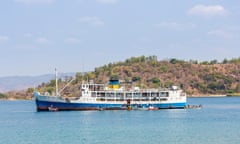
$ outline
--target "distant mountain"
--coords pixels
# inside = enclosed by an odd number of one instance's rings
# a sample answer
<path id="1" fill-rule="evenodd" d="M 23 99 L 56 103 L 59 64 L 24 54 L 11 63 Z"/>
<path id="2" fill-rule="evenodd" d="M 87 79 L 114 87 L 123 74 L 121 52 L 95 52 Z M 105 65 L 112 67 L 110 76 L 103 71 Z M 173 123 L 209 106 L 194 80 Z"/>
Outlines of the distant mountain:
<path id="1" fill-rule="evenodd" d="M 30 87 L 36 87 L 41 84 L 44 83 L 46 83 L 53 79 L 55 79 L 55 75 L 53 74 L 44 74 L 46 75 L 34 76 L 16 76 L 4 77 L 0 77 L 0 93 L 2 93 L 14 90 L 21 90 L 26 89 Z M 75 73 L 62 73 L 64 74 L 59 74 L 59 78 L 63 78 L 64 79 L 66 77 L 75 76 Z"/>

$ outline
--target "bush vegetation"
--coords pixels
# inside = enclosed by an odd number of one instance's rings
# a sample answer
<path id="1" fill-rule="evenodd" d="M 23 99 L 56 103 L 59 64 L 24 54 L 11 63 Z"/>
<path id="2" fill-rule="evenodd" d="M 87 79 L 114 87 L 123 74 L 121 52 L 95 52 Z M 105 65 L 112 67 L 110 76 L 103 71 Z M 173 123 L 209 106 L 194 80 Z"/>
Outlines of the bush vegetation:
<path id="1" fill-rule="evenodd" d="M 216 60 L 200 62 L 196 60 L 185 61 L 174 58 L 171 59 L 158 61 L 156 56 L 141 56 L 139 57 L 132 57 L 127 59 L 123 62 L 110 63 L 100 67 L 95 68 L 95 70 L 91 72 L 87 72 L 83 73 L 77 72 L 74 80 L 62 93 L 62 95 L 67 96 L 78 96 L 81 89 L 80 85 L 84 81 L 88 81 L 92 80 L 97 83 L 107 83 L 110 78 L 119 79 L 123 82 L 130 83 L 134 86 L 140 86 L 144 88 L 161 87 L 169 87 L 172 85 L 177 85 L 179 86 L 190 95 L 215 94 L 240 93 L 240 58 L 234 58 L 229 60 L 225 58 L 221 63 Z M 56 81 L 52 80 L 48 83 L 44 83 L 36 88 L 42 92 L 46 92 L 53 93 L 55 90 L 55 82 Z M 64 86 L 67 82 L 60 79 L 58 84 L 60 88 Z M 26 93 L 32 93 L 33 89 L 30 88 Z M 0 98 L 6 96 L 4 95 L 0 95 Z"/>

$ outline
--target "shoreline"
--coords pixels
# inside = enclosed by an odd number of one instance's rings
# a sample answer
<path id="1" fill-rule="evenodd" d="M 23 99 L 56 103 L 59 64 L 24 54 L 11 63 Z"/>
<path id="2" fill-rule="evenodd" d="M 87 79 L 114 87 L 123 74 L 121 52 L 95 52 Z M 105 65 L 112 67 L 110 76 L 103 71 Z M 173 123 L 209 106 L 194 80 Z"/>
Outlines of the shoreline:
<path id="1" fill-rule="evenodd" d="M 24 101 L 27 100 L 34 100 L 32 99 L 20 99 L 12 98 L 8 98 L 6 99 L 0 99 L 0 101 L 5 101 L 6 100 L 11 101 L 24 100 Z"/>
<path id="2" fill-rule="evenodd" d="M 213 95 L 215 94 L 201 94 L 203 95 L 200 94 L 198 95 L 187 95 L 188 98 L 199 98 L 203 97 L 201 98 L 208 97 L 217 97 L 215 98 L 220 97 L 226 97 L 229 95 L 223 95 L 219 94 Z"/>

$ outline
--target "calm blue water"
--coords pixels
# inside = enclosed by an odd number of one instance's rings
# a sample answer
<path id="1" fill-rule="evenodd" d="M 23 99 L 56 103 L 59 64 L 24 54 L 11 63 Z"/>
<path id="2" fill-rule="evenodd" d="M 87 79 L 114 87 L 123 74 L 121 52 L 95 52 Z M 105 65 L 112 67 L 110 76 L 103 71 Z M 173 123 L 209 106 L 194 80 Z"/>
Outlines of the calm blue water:
<path id="1" fill-rule="evenodd" d="M 188 98 L 188 104 L 203 104 L 203 109 L 173 110 L 145 111 L 82 111 L 60 112 L 35 112 L 35 101 L 0 101 L 0 144 L 78 144 L 134 144 L 218 144 L 239 144 L 240 140 L 240 98 L 234 97 L 227 97 L 223 98 Z"/>

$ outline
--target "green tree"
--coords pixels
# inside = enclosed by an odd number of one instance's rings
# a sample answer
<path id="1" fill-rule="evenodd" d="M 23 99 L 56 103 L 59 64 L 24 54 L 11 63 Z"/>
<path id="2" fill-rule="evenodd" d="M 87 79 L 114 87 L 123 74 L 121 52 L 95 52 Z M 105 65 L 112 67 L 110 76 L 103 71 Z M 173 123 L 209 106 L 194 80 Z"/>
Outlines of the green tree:
<path id="1" fill-rule="evenodd" d="M 164 87 L 168 88 L 173 85 L 173 82 L 167 81 L 164 83 Z"/>
<path id="2" fill-rule="evenodd" d="M 235 92 L 240 93 L 240 84 L 238 83 L 235 89 Z"/>
<path id="3" fill-rule="evenodd" d="M 119 80 L 119 76 L 117 75 L 111 75 L 110 78 L 110 80 Z"/>
<path id="4" fill-rule="evenodd" d="M 137 76 L 133 77 L 132 80 L 133 82 L 140 81 L 141 81 L 141 77 Z"/>
<path id="5" fill-rule="evenodd" d="M 210 63 L 208 61 L 204 61 L 199 64 L 205 65 L 208 65 Z"/>
<path id="6" fill-rule="evenodd" d="M 225 88 L 226 87 L 222 84 L 217 82 L 213 82 L 209 83 L 207 87 L 212 90 L 216 90 L 214 91 L 219 90 L 224 90 Z"/>
<path id="7" fill-rule="evenodd" d="M 217 64 L 218 63 L 217 60 L 214 60 L 210 61 L 210 64 Z"/>
<path id="8" fill-rule="evenodd" d="M 229 63 L 227 62 L 229 61 L 225 58 L 222 63 L 225 64 Z"/>
<path id="9" fill-rule="evenodd" d="M 56 81 L 54 80 L 50 80 L 50 81 L 47 85 L 47 87 L 55 87 Z"/>
<path id="10" fill-rule="evenodd" d="M 152 83 L 160 85 L 160 81 L 159 78 L 155 77 L 153 78 L 152 78 L 151 82 L 152 80 Z"/>
<path id="11" fill-rule="evenodd" d="M 27 91 L 27 93 L 33 93 L 34 92 L 34 88 L 28 88 Z"/>
<path id="12" fill-rule="evenodd" d="M 49 94 L 53 94 L 51 93 L 55 92 L 55 88 L 51 87 L 47 87 L 46 90 Z"/>
<path id="13" fill-rule="evenodd" d="M 4 99 L 8 97 L 4 94 L 0 93 L 0 99 Z"/>
<path id="14" fill-rule="evenodd" d="M 177 59 L 173 58 L 170 60 L 171 65 L 172 64 L 175 64 L 179 61 Z"/>
<path id="15" fill-rule="evenodd" d="M 190 60 L 190 63 L 194 64 L 198 64 L 198 61 L 196 60 Z"/>

